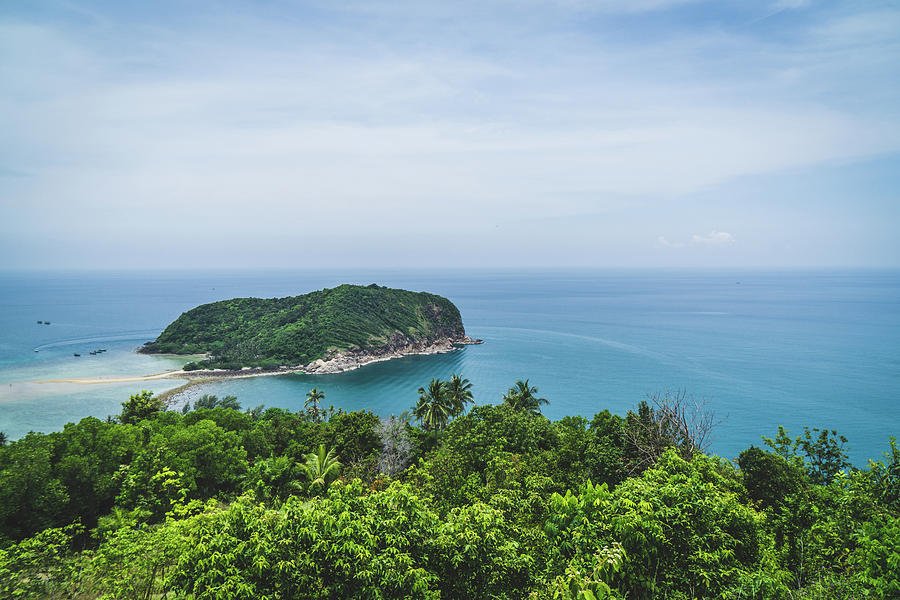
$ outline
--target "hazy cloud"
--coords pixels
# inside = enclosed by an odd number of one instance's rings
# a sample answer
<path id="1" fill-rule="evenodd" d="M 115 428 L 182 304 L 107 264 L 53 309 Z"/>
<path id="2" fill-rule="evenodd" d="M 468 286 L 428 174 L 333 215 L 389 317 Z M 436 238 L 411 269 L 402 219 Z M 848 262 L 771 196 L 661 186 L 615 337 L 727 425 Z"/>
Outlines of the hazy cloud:
<path id="1" fill-rule="evenodd" d="M 677 243 L 659 236 L 656 247 L 733 245 L 729 261 L 766 263 L 786 260 L 779 243 L 798 243 L 776 228 L 805 201 L 789 188 L 816 181 L 845 167 L 900 153 L 900 51 L 891 25 L 900 22 L 900 9 L 888 5 L 874 10 L 805 7 L 786 37 L 776 16 L 759 28 L 745 26 L 771 9 L 717 3 L 647 0 L 635 3 L 515 2 L 422 5 L 412 12 L 407 3 L 312 3 L 270 8 L 229 0 L 229 11 L 163 2 L 149 13 L 122 5 L 84 4 L 74 13 L 64 3 L 49 12 L 0 11 L 0 234 L 4 266 L 81 264 L 164 265 L 181 257 L 226 266 L 236 260 L 334 264 L 338 246 L 359 260 L 400 265 L 511 263 L 655 264 L 660 256 L 646 253 L 648 231 L 704 231 L 717 223 L 754 223 L 735 246 L 733 235 L 715 230 Z M 836 224 L 849 218 L 885 221 L 885 209 L 852 212 L 849 199 L 836 195 L 819 209 Z M 416 246 L 410 233 L 436 230 L 468 231 L 465 245 L 428 237 L 429 252 Z M 762 182 L 768 219 L 756 219 L 755 203 L 733 201 L 750 182 Z M 854 241 L 870 255 L 900 255 L 883 250 L 891 235 Z M 123 242 L 163 238 L 170 254 L 140 243 L 123 249 Z M 808 257 L 828 234 L 808 232 Z M 678 11 L 679 19 L 661 19 L 660 10 Z M 851 202 L 868 202 L 860 190 Z M 520 243 L 527 222 L 529 243 Z M 632 15 L 613 9 L 628 4 Z"/>
<path id="2" fill-rule="evenodd" d="M 786 9 L 794 9 L 803 8 L 811 5 L 813 0 L 776 0 L 773 4 L 774 8 L 779 10 Z"/>
<path id="3" fill-rule="evenodd" d="M 684 248 L 690 246 L 721 246 L 734 243 L 735 239 L 733 235 L 726 232 L 712 231 L 706 235 L 697 234 L 693 234 L 689 242 L 670 241 L 664 236 L 658 236 L 657 241 L 658 245 L 670 248 Z"/>
<path id="4" fill-rule="evenodd" d="M 692 244 L 697 245 L 724 245 L 733 243 L 735 240 L 732 234 L 725 232 L 713 231 L 708 234 L 704 235 L 693 234 L 692 239 Z"/>
<path id="5" fill-rule="evenodd" d="M 658 243 L 663 246 L 673 248 L 682 248 L 686 245 L 682 242 L 671 242 L 663 236 L 659 236 L 657 239 Z"/>

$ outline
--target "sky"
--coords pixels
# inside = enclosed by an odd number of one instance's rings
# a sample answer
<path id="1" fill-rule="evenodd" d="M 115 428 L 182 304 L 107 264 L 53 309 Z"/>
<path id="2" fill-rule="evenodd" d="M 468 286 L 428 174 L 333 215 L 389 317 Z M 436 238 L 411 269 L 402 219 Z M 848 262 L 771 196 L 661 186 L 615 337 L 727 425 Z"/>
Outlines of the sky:
<path id="1" fill-rule="evenodd" d="M 624 0 L 463 0 L 452 2 L 158 0 L 151 3 L 9 0 L 0 4 L 0 269 L 255 268 L 693 268 L 900 267 L 900 6 L 895 2 Z"/>

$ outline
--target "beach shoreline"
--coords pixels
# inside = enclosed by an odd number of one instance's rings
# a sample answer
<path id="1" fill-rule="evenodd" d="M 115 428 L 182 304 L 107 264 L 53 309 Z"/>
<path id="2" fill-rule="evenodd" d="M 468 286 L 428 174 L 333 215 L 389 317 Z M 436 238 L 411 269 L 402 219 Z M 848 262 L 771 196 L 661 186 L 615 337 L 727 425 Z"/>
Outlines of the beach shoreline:
<path id="1" fill-rule="evenodd" d="M 357 369 L 367 365 L 408 356 L 441 354 L 460 350 L 468 345 L 482 344 L 483 340 L 463 336 L 453 339 L 443 340 L 429 344 L 413 344 L 397 349 L 360 349 L 335 352 L 326 359 L 318 359 L 306 365 L 288 366 L 267 370 L 257 367 L 246 367 L 240 370 L 230 370 L 218 369 L 186 371 L 182 369 L 141 376 L 114 377 L 66 378 L 40 380 L 31 382 L 36 384 L 63 383 L 83 385 L 96 385 L 110 383 L 122 383 L 168 379 L 189 380 L 186 384 L 165 393 L 172 395 L 188 387 L 192 387 L 204 383 L 234 379 L 295 374 L 332 374 L 345 372 Z"/>

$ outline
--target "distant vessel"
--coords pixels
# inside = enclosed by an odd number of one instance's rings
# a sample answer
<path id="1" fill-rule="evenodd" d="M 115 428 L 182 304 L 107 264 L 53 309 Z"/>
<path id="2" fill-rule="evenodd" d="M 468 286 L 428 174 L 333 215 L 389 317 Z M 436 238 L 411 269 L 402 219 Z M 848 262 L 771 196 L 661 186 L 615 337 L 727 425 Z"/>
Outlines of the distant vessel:
<path id="1" fill-rule="evenodd" d="M 41 320 L 39 320 L 38 319 L 37 324 L 43 324 L 43 321 Z"/>
<path id="2" fill-rule="evenodd" d="M 76 357 L 80 357 L 81 355 L 77 353 L 74 353 L 73 356 Z"/>
<path id="3" fill-rule="evenodd" d="M 42 324 L 48 325 L 52 324 L 48 321 L 44 321 L 44 323 Z"/>

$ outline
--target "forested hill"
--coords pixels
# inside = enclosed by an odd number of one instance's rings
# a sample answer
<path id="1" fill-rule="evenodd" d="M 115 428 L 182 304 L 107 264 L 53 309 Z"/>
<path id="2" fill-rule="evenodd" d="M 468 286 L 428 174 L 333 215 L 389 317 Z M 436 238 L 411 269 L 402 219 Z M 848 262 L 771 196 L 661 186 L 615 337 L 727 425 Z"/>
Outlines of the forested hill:
<path id="1" fill-rule="evenodd" d="M 539 410 L 547 401 L 529 381 L 519 381 L 501 398 L 475 398 L 468 380 L 459 375 L 425 383 L 413 412 L 416 420 L 320 407 L 325 391 L 310 389 L 305 410 L 256 407 L 243 412 L 236 397 L 203 396 L 178 411 L 165 410 L 165 402 L 145 391 L 123 402 L 121 414 L 103 421 L 89 417 L 48 434 L 31 433 L 9 444 L 0 439 L 0 598 L 13 600 L 219 600 L 371 599 L 454 600 L 890 600 L 900 598 L 900 448 L 890 439 L 886 458 L 856 470 L 847 460 L 843 438 L 833 431 L 808 430 L 794 437 L 783 429 L 729 462 L 700 452 L 703 438 L 690 424 L 705 414 L 680 396 L 660 395 L 621 416 L 608 411 L 550 421 Z"/>
<path id="2" fill-rule="evenodd" d="M 465 332 L 459 311 L 448 299 L 434 294 L 375 286 L 345 285 L 292 297 L 270 299 L 238 298 L 201 305 L 183 314 L 166 328 L 156 340 L 145 345 L 141 352 L 184 354 L 208 353 L 212 358 L 201 366 L 230 368 L 248 366 L 275 367 L 281 365 L 303 365 L 346 349 L 388 348 L 464 339 Z"/>

